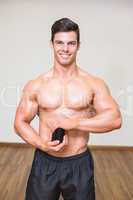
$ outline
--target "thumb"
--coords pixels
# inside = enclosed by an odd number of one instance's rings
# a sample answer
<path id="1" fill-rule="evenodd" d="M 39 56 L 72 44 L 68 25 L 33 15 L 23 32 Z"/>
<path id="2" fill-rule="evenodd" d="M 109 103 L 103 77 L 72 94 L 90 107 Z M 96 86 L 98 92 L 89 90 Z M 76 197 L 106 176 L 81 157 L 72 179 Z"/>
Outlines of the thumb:
<path id="1" fill-rule="evenodd" d="M 57 146 L 55 145 L 59 144 L 60 141 L 59 140 L 55 140 L 53 141 L 49 141 L 48 144 L 50 146 Z"/>

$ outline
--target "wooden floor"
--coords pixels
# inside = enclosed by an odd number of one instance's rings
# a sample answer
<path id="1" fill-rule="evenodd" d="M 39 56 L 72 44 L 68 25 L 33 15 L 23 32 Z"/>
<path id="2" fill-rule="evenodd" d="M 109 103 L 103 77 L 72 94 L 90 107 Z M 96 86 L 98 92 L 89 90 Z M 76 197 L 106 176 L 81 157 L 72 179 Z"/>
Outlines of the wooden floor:
<path id="1" fill-rule="evenodd" d="M 115 150 L 110 150 L 106 149 L 102 150 L 97 150 L 91 149 L 94 160 L 95 166 L 95 174 L 96 196 L 96 200 L 133 200 L 133 151 L 127 150 L 123 151 Z M 9 145 L 0 145 L 0 200 L 24 200 L 24 196 L 26 184 L 30 170 L 34 152 L 34 149 L 22 146 L 18 147 Z"/>

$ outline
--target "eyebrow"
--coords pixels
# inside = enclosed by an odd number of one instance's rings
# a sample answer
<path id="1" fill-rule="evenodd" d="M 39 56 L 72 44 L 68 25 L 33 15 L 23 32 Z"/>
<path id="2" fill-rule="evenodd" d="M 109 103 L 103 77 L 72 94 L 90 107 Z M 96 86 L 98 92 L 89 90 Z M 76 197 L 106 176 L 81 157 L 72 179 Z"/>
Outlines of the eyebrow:
<path id="1" fill-rule="evenodd" d="M 69 41 L 66 43 L 76 43 L 78 41 L 75 40 L 71 40 L 73 41 Z M 55 40 L 55 42 L 60 42 L 65 43 L 61 40 Z"/>

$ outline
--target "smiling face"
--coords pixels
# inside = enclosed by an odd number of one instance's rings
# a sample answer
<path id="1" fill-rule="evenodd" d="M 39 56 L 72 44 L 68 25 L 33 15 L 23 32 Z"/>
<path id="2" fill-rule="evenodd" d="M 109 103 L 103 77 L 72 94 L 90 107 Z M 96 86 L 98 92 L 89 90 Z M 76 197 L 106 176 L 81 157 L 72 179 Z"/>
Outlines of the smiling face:
<path id="1" fill-rule="evenodd" d="M 79 43 L 77 41 L 77 36 L 76 32 L 72 31 L 68 32 L 59 32 L 55 34 L 54 39 L 52 44 L 54 52 L 54 57 L 55 63 L 57 63 L 63 66 L 68 66 L 76 62 L 76 58 L 77 52 L 79 48 Z"/>

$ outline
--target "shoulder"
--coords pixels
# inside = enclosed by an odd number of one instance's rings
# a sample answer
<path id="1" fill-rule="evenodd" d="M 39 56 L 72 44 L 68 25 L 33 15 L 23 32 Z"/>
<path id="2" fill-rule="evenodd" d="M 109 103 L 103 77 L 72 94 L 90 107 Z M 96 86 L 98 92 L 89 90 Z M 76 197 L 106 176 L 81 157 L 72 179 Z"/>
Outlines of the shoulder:
<path id="1" fill-rule="evenodd" d="M 44 73 L 38 76 L 34 79 L 28 81 L 25 85 L 23 89 L 23 92 L 29 92 L 31 95 L 31 93 L 35 93 L 39 91 L 43 84 L 44 85 L 46 83 L 50 75 L 50 73 L 48 72 L 46 73 Z"/>
<path id="2" fill-rule="evenodd" d="M 104 92 L 105 91 L 108 93 L 110 93 L 109 88 L 107 84 L 103 78 L 99 77 L 94 77 L 94 82 L 93 86 L 96 91 Z"/>
<path id="3" fill-rule="evenodd" d="M 82 74 L 84 78 L 85 81 L 86 79 L 88 86 L 92 88 L 94 92 L 95 91 L 97 91 L 100 90 L 98 91 L 105 90 L 109 92 L 109 88 L 107 84 L 103 78 L 93 75 L 85 71 L 84 70 Z"/>
<path id="4" fill-rule="evenodd" d="M 100 77 L 94 76 L 93 79 L 93 83 L 95 87 L 107 87 L 107 84 L 106 84 L 104 79 Z"/>
<path id="5" fill-rule="evenodd" d="M 23 89 L 23 92 L 27 92 L 31 93 L 36 91 L 39 85 L 39 81 L 35 79 L 33 80 L 29 80 L 25 85 Z"/>
<path id="6" fill-rule="evenodd" d="M 84 70 L 80 69 L 80 73 L 83 77 L 84 75 L 84 78 L 88 79 L 87 80 L 92 82 L 93 83 L 97 83 L 100 82 L 98 83 L 103 82 L 103 79 L 94 75 L 93 75 L 88 72 Z"/>

